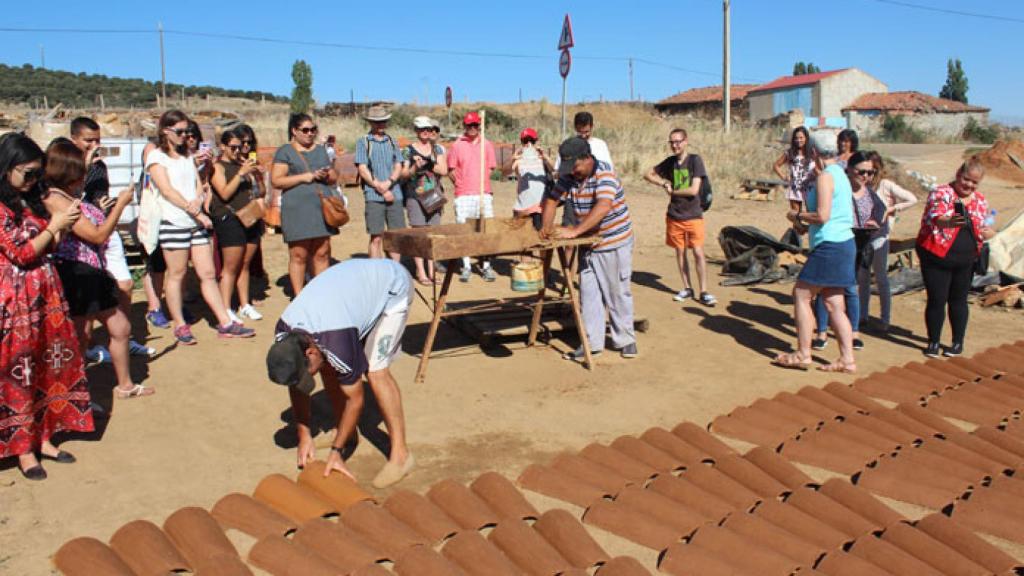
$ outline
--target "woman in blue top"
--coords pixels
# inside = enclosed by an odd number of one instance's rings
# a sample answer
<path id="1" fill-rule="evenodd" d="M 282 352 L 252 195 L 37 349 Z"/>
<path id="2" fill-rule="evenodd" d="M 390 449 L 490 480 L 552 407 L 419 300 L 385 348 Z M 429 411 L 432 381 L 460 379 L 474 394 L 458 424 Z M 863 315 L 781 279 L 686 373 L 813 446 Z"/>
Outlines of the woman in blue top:
<path id="1" fill-rule="evenodd" d="M 816 185 L 809 190 L 805 201 L 806 211 L 790 211 L 787 216 L 799 232 L 808 231 L 811 251 L 794 288 L 794 312 L 798 335 L 798 351 L 790 353 L 779 354 L 773 362 L 779 366 L 806 370 L 812 362 L 811 344 L 814 328 L 814 316 L 811 304 L 814 297 L 821 294 L 829 311 L 833 329 L 840 343 L 840 358 L 834 362 L 818 368 L 825 371 L 853 373 L 856 369 L 853 353 L 851 324 L 845 313 L 843 294 L 844 288 L 855 284 L 854 265 L 856 250 L 853 232 L 853 202 L 851 185 L 844 171 L 836 162 L 836 148 L 833 142 L 815 141 L 825 168 L 817 178 Z"/>

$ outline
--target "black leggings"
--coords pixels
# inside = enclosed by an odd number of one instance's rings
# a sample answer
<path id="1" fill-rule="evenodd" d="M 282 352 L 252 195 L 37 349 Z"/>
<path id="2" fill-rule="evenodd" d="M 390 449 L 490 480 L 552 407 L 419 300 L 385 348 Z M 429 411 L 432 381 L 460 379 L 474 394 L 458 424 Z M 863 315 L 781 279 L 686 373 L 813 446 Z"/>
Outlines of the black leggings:
<path id="1" fill-rule="evenodd" d="M 974 262 L 964 263 L 951 263 L 919 248 L 918 253 L 921 265 L 921 270 L 927 294 L 925 318 L 929 343 L 939 343 L 947 309 L 952 330 L 952 343 L 963 343 L 969 316 L 967 300 L 973 277 Z"/>

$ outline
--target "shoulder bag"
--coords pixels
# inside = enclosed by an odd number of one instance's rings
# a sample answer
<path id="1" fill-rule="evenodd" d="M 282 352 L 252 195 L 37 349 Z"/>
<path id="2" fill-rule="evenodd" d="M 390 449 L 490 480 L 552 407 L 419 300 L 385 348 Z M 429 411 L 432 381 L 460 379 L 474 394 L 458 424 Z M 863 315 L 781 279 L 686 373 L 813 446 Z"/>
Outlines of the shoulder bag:
<path id="1" fill-rule="evenodd" d="M 447 201 L 440 179 L 432 171 L 432 167 L 413 176 L 413 189 L 424 213 L 431 214 L 441 210 Z M 431 143 L 431 155 L 429 159 L 432 163 L 436 161 L 436 151 Z M 423 156 L 410 145 L 410 156 L 415 155 Z"/>
<path id="2" fill-rule="evenodd" d="M 250 200 L 245 206 L 240 209 L 236 210 L 226 203 L 223 205 L 236 216 L 245 228 L 249 228 L 264 218 L 265 212 L 263 204 L 252 196 L 250 192 Z M 250 182 L 252 185 L 251 176 L 247 175 L 246 178 L 250 178 Z"/>
<path id="3" fill-rule="evenodd" d="M 329 193 L 326 195 L 322 192 L 320 183 L 314 181 L 313 183 L 317 186 L 318 194 L 321 205 L 322 216 L 327 227 L 340 228 L 349 222 L 350 218 L 343 199 L 334 196 Z M 310 167 L 303 153 L 293 146 L 293 147 L 306 168 L 307 172 L 313 172 Z"/>

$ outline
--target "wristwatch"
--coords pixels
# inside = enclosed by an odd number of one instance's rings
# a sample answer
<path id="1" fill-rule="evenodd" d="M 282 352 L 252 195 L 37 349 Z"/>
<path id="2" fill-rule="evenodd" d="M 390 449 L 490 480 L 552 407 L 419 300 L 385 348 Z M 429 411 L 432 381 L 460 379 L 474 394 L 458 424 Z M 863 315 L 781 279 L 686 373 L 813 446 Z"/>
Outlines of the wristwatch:
<path id="1" fill-rule="evenodd" d="M 799 210 L 796 214 L 795 219 L 796 223 L 801 226 L 805 226 L 807 225 L 803 220 L 801 216 L 802 213 Z"/>

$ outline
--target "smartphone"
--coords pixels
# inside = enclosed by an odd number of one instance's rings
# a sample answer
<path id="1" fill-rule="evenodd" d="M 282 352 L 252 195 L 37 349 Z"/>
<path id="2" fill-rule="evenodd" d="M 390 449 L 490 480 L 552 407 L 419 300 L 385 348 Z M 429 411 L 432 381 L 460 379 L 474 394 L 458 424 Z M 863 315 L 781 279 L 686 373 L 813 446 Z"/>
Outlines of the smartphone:
<path id="1" fill-rule="evenodd" d="M 257 152 L 250 152 L 247 159 L 255 161 L 258 159 L 258 155 Z"/>

